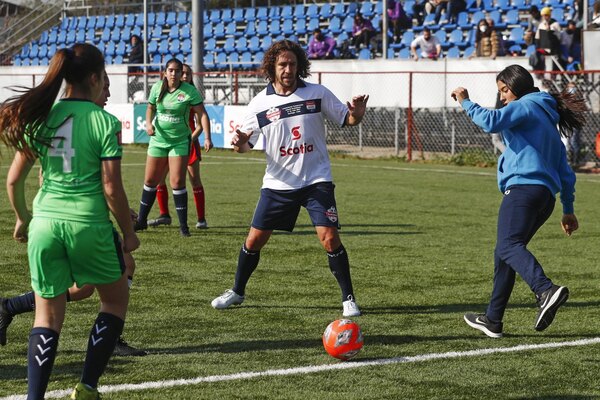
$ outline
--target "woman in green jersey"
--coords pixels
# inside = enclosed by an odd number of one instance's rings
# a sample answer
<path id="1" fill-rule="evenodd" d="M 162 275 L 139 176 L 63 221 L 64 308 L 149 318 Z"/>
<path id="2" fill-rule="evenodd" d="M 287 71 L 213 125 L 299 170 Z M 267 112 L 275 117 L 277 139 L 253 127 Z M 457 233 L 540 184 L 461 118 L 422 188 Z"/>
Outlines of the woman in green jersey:
<path id="1" fill-rule="evenodd" d="M 123 328 L 128 302 L 128 286 L 123 264 L 122 251 L 131 252 L 140 245 L 132 226 L 127 199 L 121 179 L 121 123 L 94 103 L 104 88 L 104 58 L 96 47 L 86 44 L 76 44 L 72 48 L 59 50 L 51 60 L 47 74 L 39 86 L 20 90 L 20 94 L 9 99 L 0 106 L 0 139 L 17 151 L 7 177 L 8 196 L 17 218 L 13 237 L 18 241 L 27 242 L 32 286 L 35 293 L 35 321 L 29 340 L 28 363 L 28 399 L 43 399 L 54 361 L 65 314 L 67 290 L 75 283 L 79 287 L 88 284 L 96 286 L 101 300 L 100 311 L 91 330 L 82 378 L 72 395 L 72 399 L 99 399 L 96 388 Z M 43 183 L 33 203 L 33 216 L 29 213 L 25 198 L 25 181 L 37 157 L 41 162 Z M 110 209 L 123 234 L 122 247 L 109 217 Z M 54 103 L 65 80 L 65 97 Z"/>
<path id="2" fill-rule="evenodd" d="M 157 186 L 170 170 L 170 182 L 173 192 L 174 201 L 180 225 L 180 233 L 186 237 L 190 236 L 189 228 L 187 222 L 187 207 L 188 197 L 185 183 L 187 166 L 191 142 L 197 140 L 202 128 L 201 123 L 191 132 L 189 124 L 190 112 L 194 114 L 197 121 L 201 121 L 203 108 L 201 96 L 194 86 L 182 80 L 183 63 L 176 59 L 171 59 L 166 64 L 164 78 L 153 85 L 149 96 L 146 117 L 146 127 L 147 133 L 150 137 L 145 173 L 145 179 L 135 231 L 147 229 L 147 221 L 148 215 L 156 198 Z"/>

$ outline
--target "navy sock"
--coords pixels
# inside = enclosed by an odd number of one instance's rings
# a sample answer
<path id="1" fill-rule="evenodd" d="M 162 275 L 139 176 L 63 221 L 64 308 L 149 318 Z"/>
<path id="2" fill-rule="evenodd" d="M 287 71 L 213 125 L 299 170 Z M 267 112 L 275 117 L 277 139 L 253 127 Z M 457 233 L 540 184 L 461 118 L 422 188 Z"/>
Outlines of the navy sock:
<path id="1" fill-rule="evenodd" d="M 99 378 L 103 373 L 114 350 L 117 341 L 123 330 L 124 325 L 124 321 L 115 315 L 100 312 L 92 328 L 89 339 L 87 352 L 81 382 L 93 388 L 97 388 Z"/>
<path id="2" fill-rule="evenodd" d="M 179 189 L 173 189 L 173 196 L 176 210 L 180 226 L 181 227 L 187 227 L 187 211 L 188 195 L 187 191 L 185 187 Z"/>
<path id="3" fill-rule="evenodd" d="M 156 199 L 157 189 L 156 187 L 151 187 L 144 185 L 138 215 L 138 221 L 143 221 L 143 222 L 147 221 L 149 214 L 154 203 Z"/>
<path id="4" fill-rule="evenodd" d="M 258 265 L 260 257 L 260 251 L 252 252 L 249 251 L 244 244 L 239 254 L 238 263 L 233 291 L 242 297 L 245 293 L 245 288 L 250 277 Z"/>
<path id="5" fill-rule="evenodd" d="M 342 292 L 342 301 L 348 300 L 350 295 L 354 298 L 352 283 L 351 280 L 349 262 L 347 252 L 342 244 L 339 248 L 332 252 L 327 252 L 330 270 L 336 279 Z"/>
<path id="6" fill-rule="evenodd" d="M 6 306 L 8 312 L 12 315 L 17 315 L 22 313 L 34 311 L 35 309 L 35 298 L 34 293 L 31 291 L 24 294 L 7 299 Z"/>
<path id="7" fill-rule="evenodd" d="M 43 400 L 54 362 L 58 346 L 59 334 L 50 328 L 35 327 L 30 331 L 28 354 L 28 400 Z"/>

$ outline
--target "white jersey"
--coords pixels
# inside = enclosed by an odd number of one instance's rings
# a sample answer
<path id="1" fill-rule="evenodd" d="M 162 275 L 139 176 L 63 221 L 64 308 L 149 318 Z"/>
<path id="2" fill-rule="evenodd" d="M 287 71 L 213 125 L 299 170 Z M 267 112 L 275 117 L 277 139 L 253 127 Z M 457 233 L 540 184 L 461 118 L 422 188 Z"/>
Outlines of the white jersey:
<path id="1" fill-rule="evenodd" d="M 253 132 L 249 142 L 252 147 L 257 141 L 260 133 L 264 134 L 266 141 L 265 148 L 267 164 L 262 187 L 277 190 L 299 189 L 315 183 L 332 181 L 330 162 L 326 146 L 324 117 L 342 127 L 349 109 L 324 86 L 298 80 L 298 86 L 294 93 L 286 96 L 276 94 L 271 83 L 253 99 L 248 106 L 249 112 L 240 130 L 247 133 Z"/>

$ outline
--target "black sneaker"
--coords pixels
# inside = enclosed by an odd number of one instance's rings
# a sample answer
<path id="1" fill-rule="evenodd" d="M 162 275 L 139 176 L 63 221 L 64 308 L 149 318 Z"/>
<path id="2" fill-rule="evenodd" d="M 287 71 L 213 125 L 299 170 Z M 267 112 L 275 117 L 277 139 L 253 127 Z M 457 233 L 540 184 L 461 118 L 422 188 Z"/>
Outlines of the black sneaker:
<path id="1" fill-rule="evenodd" d="M 191 235 L 188 226 L 181 226 L 180 228 L 180 232 L 181 236 L 186 237 L 190 237 Z"/>
<path id="2" fill-rule="evenodd" d="M 488 336 L 494 338 L 501 338 L 503 326 L 502 322 L 491 322 L 485 314 L 481 314 L 467 313 L 464 317 L 465 322 L 470 326 L 483 332 Z"/>
<path id="3" fill-rule="evenodd" d="M 13 316 L 8 311 L 6 305 L 8 299 L 0 298 L 0 345 L 5 347 L 6 343 L 6 332 L 8 327 L 13 320 Z"/>
<path id="4" fill-rule="evenodd" d="M 114 350 L 113 355 L 120 356 L 143 356 L 147 355 L 147 352 L 143 350 L 137 349 L 131 346 L 121 337 L 119 337 Z"/>
<path id="5" fill-rule="evenodd" d="M 147 230 L 148 226 L 148 225 L 147 221 L 142 221 L 138 219 L 135 223 L 134 226 L 134 231 L 136 232 L 144 230 Z"/>
<path id="6" fill-rule="evenodd" d="M 155 227 L 161 225 L 171 225 L 172 221 L 172 220 L 169 214 L 160 214 L 158 218 L 154 219 L 148 220 L 148 226 Z"/>
<path id="7" fill-rule="evenodd" d="M 569 291 L 567 287 L 554 285 L 537 297 L 537 303 L 540 308 L 534 326 L 535 330 L 542 331 L 546 329 L 552 322 L 559 307 L 567 301 L 569 295 Z"/>

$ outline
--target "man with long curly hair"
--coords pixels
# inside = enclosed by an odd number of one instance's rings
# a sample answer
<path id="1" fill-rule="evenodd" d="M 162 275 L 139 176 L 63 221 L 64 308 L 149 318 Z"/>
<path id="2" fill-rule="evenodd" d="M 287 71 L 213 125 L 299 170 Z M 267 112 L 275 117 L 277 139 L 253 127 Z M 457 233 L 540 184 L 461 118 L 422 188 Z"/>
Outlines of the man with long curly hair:
<path id="1" fill-rule="evenodd" d="M 310 74 L 310 63 L 304 50 L 296 43 L 284 39 L 273 44 L 265 54 L 261 68 L 268 82 L 268 86 L 249 103 L 247 115 L 231 142 L 236 152 L 247 152 L 256 144 L 259 134 L 264 135 L 267 164 L 260 196 L 248 235 L 240 251 L 234 286 L 212 301 L 212 305 L 216 310 L 243 303 L 247 282 L 258 264 L 261 250 L 266 244 L 274 230 L 293 231 L 301 206 L 305 207 L 310 216 L 318 237 L 328 256 L 330 269 L 337 280 L 342 292 L 343 316 L 348 317 L 361 315 L 354 297 L 347 254 L 338 233 L 339 223 L 329 160 L 326 144 L 324 118 L 342 126 L 359 124 L 366 111 L 368 95 L 354 96 L 351 101 L 344 104 L 322 85 L 309 83 L 304 81 Z"/>

